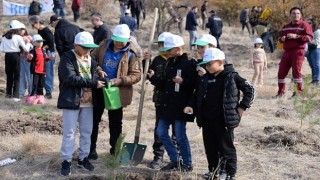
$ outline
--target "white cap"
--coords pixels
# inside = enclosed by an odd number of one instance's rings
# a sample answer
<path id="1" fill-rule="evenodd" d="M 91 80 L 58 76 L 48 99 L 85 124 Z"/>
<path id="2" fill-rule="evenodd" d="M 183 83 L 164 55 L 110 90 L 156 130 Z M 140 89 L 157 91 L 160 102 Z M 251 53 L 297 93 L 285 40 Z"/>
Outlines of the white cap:
<path id="1" fill-rule="evenodd" d="M 164 45 L 165 46 L 158 51 L 162 52 L 167 51 L 171 49 L 176 47 L 180 47 L 184 45 L 184 41 L 182 37 L 177 35 L 172 34 L 165 38 Z"/>
<path id="2" fill-rule="evenodd" d="M 216 47 L 217 47 L 217 41 L 215 37 L 209 34 L 202 34 L 196 41 L 196 42 L 192 44 L 194 45 L 204 46 L 210 44 L 211 44 Z"/>
<path id="3" fill-rule="evenodd" d="M 32 41 L 34 42 L 39 41 L 37 42 L 44 41 L 44 39 L 38 34 L 37 34 L 32 37 Z"/>
<path id="4" fill-rule="evenodd" d="M 10 29 L 25 29 L 25 25 L 19 21 L 17 20 L 12 20 L 10 23 Z"/>
<path id="5" fill-rule="evenodd" d="M 113 34 L 111 38 L 112 40 L 120 42 L 128 42 L 130 37 L 130 30 L 127 24 L 119 24 L 121 25 L 117 25 L 114 29 Z"/>
<path id="6" fill-rule="evenodd" d="M 173 34 L 169 32 L 164 32 L 162 33 L 158 36 L 158 39 L 156 43 L 160 42 L 164 42 L 166 37 L 170 36 L 171 35 Z"/>
<path id="7" fill-rule="evenodd" d="M 205 49 L 203 61 L 197 65 L 201 65 L 206 64 L 213 61 L 218 60 L 225 60 L 225 56 L 224 52 L 217 48 L 210 48 L 206 50 Z"/>
<path id="8" fill-rule="evenodd" d="M 95 48 L 99 46 L 95 44 L 93 38 L 93 36 L 88 32 L 83 31 L 83 32 L 78 33 L 75 37 L 74 44 L 75 44 L 88 48 Z"/>
<path id="9" fill-rule="evenodd" d="M 126 9 L 125 12 L 125 14 L 130 14 L 131 13 L 129 9 Z"/>
<path id="10" fill-rule="evenodd" d="M 263 44 L 263 40 L 261 38 L 257 38 L 254 40 L 254 44 Z"/>

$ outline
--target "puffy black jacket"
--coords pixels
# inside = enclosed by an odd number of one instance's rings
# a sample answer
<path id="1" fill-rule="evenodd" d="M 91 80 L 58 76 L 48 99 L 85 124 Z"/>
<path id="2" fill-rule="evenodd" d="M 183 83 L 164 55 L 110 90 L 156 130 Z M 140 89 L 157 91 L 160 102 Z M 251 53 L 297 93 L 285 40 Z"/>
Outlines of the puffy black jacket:
<path id="1" fill-rule="evenodd" d="M 220 75 L 224 76 L 223 104 L 225 124 L 226 127 L 230 128 L 234 128 L 238 126 L 241 118 L 237 109 L 239 107 L 245 110 L 250 107 L 253 102 L 255 95 L 255 90 L 253 86 L 247 81 L 243 78 L 239 76 L 238 72 L 235 72 L 232 64 L 226 64 L 224 71 L 222 71 Z M 203 102 L 206 97 L 207 87 L 208 83 L 207 78 L 208 80 L 208 74 L 206 74 L 200 78 L 193 96 L 189 102 L 189 106 L 193 107 L 195 113 L 197 118 L 197 123 L 200 128 L 203 124 L 202 113 L 202 108 Z M 240 90 L 243 94 L 243 98 L 240 102 Z"/>
<path id="2" fill-rule="evenodd" d="M 103 24 L 98 27 L 94 27 L 93 37 L 94 39 L 94 43 L 98 45 L 105 39 L 110 39 L 112 34 L 111 30 L 110 30 L 106 24 Z"/>
<path id="3" fill-rule="evenodd" d="M 191 121 L 192 123 L 195 118 L 191 116 L 184 113 L 183 110 L 187 105 L 189 100 L 192 95 L 195 85 L 197 76 L 196 67 L 190 60 L 189 61 L 186 53 L 180 56 L 175 58 L 169 58 L 163 75 L 161 76 L 155 76 L 155 75 L 150 78 L 150 82 L 158 89 L 159 89 L 160 97 L 157 102 L 159 103 L 157 107 L 159 111 L 159 116 L 161 119 Z M 177 75 L 177 70 L 181 69 L 181 76 L 183 80 L 182 84 L 181 84 L 178 92 L 175 91 L 175 84 L 172 79 Z"/>
<path id="4" fill-rule="evenodd" d="M 97 80 L 98 76 L 96 72 L 97 64 L 96 60 L 91 59 L 91 67 L 92 79 L 86 79 L 80 76 L 79 69 L 76 57 L 74 53 L 70 50 L 62 55 L 58 68 L 59 86 L 59 91 L 60 91 L 58 99 L 57 106 L 60 109 L 70 109 L 75 110 L 80 108 L 80 104 L 81 90 L 83 88 L 93 88 L 93 89 L 97 87 Z M 92 94 L 93 101 L 95 101 L 95 93 Z"/>
<path id="5" fill-rule="evenodd" d="M 83 29 L 82 29 L 76 25 L 73 24 L 64 19 L 60 19 L 55 28 L 54 36 L 55 40 L 56 48 L 60 57 L 64 54 L 63 53 L 68 51 L 74 48 L 74 40 L 76 35 L 81 31 L 83 31 Z"/>

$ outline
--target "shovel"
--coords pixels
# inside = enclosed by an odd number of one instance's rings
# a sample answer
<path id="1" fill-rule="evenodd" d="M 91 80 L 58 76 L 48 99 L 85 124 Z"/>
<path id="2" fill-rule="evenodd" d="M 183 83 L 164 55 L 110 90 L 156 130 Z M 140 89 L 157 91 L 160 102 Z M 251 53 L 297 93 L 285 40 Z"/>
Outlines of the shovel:
<path id="1" fill-rule="evenodd" d="M 143 159 L 147 146 L 139 143 L 140 130 L 142 117 L 142 113 L 144 100 L 145 92 L 145 83 L 147 76 L 147 70 L 143 72 L 143 75 L 140 100 L 139 105 L 138 115 L 136 125 L 134 143 L 126 143 L 126 141 L 123 145 L 122 152 L 120 159 L 120 163 L 123 165 L 130 165 L 137 166 Z M 158 8 L 155 8 L 154 13 L 154 17 L 152 29 L 149 40 L 148 51 L 150 55 L 151 53 L 151 46 L 153 42 L 154 35 L 156 23 L 158 15 Z M 149 60 L 147 60 L 145 64 L 144 69 L 149 69 Z"/>

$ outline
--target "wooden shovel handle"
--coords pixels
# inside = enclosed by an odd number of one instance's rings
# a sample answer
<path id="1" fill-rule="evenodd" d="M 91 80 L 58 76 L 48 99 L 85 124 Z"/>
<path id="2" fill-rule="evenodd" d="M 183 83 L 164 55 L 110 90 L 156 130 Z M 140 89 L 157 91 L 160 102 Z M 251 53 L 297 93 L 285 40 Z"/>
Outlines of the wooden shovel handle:
<path id="1" fill-rule="evenodd" d="M 143 105 L 144 101 L 145 91 L 145 83 L 147 75 L 147 70 L 149 67 L 149 60 L 146 60 L 144 68 L 145 70 L 143 74 L 142 85 L 141 89 L 141 93 L 139 105 L 138 114 L 136 125 L 135 135 L 134 142 L 136 144 L 140 143 L 139 142 L 140 131 L 142 116 Z M 151 33 L 149 39 L 148 49 L 148 53 L 151 54 L 151 47 L 153 42 L 155 30 L 157 20 L 158 16 L 158 8 L 155 8 L 154 11 L 154 16 L 152 28 Z"/>

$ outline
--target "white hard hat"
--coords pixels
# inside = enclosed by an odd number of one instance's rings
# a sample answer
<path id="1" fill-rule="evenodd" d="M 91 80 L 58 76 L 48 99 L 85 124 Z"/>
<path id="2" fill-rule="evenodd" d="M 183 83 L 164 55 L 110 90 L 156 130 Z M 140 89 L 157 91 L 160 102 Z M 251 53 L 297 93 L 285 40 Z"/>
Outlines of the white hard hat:
<path id="1" fill-rule="evenodd" d="M 12 20 L 10 23 L 10 29 L 25 29 L 26 28 L 24 24 L 17 20 Z"/>
<path id="2" fill-rule="evenodd" d="M 263 44 L 263 40 L 261 38 L 257 38 L 254 40 L 254 44 Z"/>

